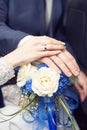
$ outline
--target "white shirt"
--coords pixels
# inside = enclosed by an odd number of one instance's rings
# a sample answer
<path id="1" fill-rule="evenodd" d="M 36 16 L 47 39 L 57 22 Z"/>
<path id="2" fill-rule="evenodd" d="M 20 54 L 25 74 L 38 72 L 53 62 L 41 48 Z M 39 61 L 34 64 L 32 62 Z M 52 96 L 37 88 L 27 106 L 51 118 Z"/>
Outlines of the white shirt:
<path id="1" fill-rule="evenodd" d="M 53 0 L 46 0 L 46 27 L 48 28 L 50 21 L 51 17 L 52 5 Z"/>

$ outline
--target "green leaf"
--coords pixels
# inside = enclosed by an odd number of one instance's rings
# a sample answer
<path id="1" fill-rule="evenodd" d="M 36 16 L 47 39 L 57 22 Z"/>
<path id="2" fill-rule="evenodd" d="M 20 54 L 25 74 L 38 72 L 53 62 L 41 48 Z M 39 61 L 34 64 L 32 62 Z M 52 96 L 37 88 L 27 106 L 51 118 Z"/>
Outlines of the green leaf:
<path id="1" fill-rule="evenodd" d="M 72 84 L 74 84 L 78 81 L 78 77 L 73 75 L 69 78 L 69 79 Z"/>
<path id="2" fill-rule="evenodd" d="M 76 130 L 72 116 L 69 110 L 66 106 L 61 97 L 58 97 L 59 101 L 67 113 L 70 119 L 73 129 Z"/>

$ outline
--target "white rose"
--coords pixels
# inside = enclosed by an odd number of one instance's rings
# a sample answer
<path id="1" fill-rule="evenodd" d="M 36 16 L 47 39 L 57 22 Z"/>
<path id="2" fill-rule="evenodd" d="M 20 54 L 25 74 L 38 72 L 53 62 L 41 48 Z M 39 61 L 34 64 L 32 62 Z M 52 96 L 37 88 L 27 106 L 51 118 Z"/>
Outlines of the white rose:
<path id="1" fill-rule="evenodd" d="M 32 85 L 32 89 L 34 92 L 35 93 L 40 96 L 49 96 L 49 97 L 53 96 L 53 92 L 54 94 L 58 89 L 58 87 L 59 83 L 58 85 L 59 81 L 60 75 L 54 70 L 50 68 L 42 67 L 42 68 L 37 71 L 38 72 L 32 73 L 31 78 L 32 76 L 32 82 L 33 80 Z"/>
<path id="2" fill-rule="evenodd" d="M 35 71 L 37 71 L 36 67 L 31 65 L 32 64 L 27 64 L 29 65 L 23 65 L 19 70 L 17 78 L 17 86 L 21 87 L 25 85 L 26 81 L 30 79 L 33 72 L 35 73 Z"/>

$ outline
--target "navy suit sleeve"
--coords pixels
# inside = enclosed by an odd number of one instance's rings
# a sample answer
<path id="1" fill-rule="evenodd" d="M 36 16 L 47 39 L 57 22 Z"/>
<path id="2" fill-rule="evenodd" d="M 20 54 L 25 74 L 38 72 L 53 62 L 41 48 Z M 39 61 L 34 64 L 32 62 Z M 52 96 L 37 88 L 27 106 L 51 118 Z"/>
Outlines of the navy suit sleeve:
<path id="1" fill-rule="evenodd" d="M 7 15 L 8 10 L 7 12 L 7 6 L 8 6 L 4 0 L 0 0 L 0 55 L 2 56 L 10 52 L 16 48 L 20 40 L 24 37 L 28 35 L 29 34 L 19 31 L 20 30 L 15 30 L 13 29 L 8 26 Z"/>

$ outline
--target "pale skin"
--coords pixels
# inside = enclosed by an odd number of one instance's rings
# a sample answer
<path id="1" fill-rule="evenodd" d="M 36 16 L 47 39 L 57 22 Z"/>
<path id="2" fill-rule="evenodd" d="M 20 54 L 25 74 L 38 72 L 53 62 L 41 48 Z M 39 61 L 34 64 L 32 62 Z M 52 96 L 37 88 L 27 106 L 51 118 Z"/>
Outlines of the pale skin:
<path id="1" fill-rule="evenodd" d="M 81 101 L 83 102 L 87 96 L 87 76 L 84 72 L 80 71 L 80 73 L 78 77 L 78 82 L 76 82 L 75 86 L 77 89 L 79 93 Z"/>
<path id="2" fill-rule="evenodd" d="M 41 44 L 44 45 L 42 44 L 46 44 L 47 46 L 47 50 L 51 50 L 53 49 L 59 51 L 59 53 L 57 54 L 46 56 L 41 56 L 43 57 L 39 58 L 39 61 L 46 63 L 49 67 L 53 68 L 59 73 L 61 73 L 61 69 L 69 78 L 73 73 L 76 76 L 78 76 L 80 71 L 79 67 L 76 62 L 75 58 L 66 50 L 64 46 L 65 44 L 62 42 L 46 36 L 32 36 L 30 37 L 28 36 L 23 39 L 22 40 L 20 43 L 21 43 L 19 47 L 21 47 L 24 43 L 29 45 L 29 47 L 33 46 L 30 44 L 36 43 L 38 50 L 40 49 L 41 50 Z M 36 52 L 32 51 L 31 50 L 32 54 L 36 54 L 34 53 Z M 57 44 L 60 44 L 60 46 L 57 47 Z M 55 45 L 56 48 L 53 47 L 54 43 Z M 61 48 L 61 44 L 63 45 L 63 48 Z M 38 43 L 40 43 L 39 46 L 40 44 L 40 46 L 39 48 Z M 41 53 L 43 53 L 42 51 Z"/>
<path id="3" fill-rule="evenodd" d="M 63 42 L 55 40 L 55 39 L 47 37 L 32 37 L 34 38 L 30 37 L 32 38 L 29 37 L 29 41 L 28 42 L 28 38 L 27 36 L 25 40 L 25 37 L 21 42 L 20 40 L 21 44 L 17 49 L 16 49 L 10 53 L 3 57 L 3 59 L 13 66 L 13 67 L 25 64 L 31 62 L 32 62 L 44 57 L 48 57 L 54 55 L 58 55 L 61 51 L 65 49 L 64 44 Z M 47 50 L 45 51 L 43 51 L 43 46 L 46 42 L 47 44 Z M 42 45 L 41 43 L 42 41 Z M 23 44 L 24 43 L 26 44 Z"/>
<path id="4" fill-rule="evenodd" d="M 51 67 L 57 69 L 55 70 L 59 72 L 57 73 L 61 73 L 62 70 L 68 77 L 72 76 L 72 74 L 76 76 L 78 76 L 80 71 L 75 59 L 73 57 L 65 48 L 60 54 L 52 56 L 51 55 L 49 59 L 49 57 L 42 58 L 41 61 L 46 63 Z"/>

